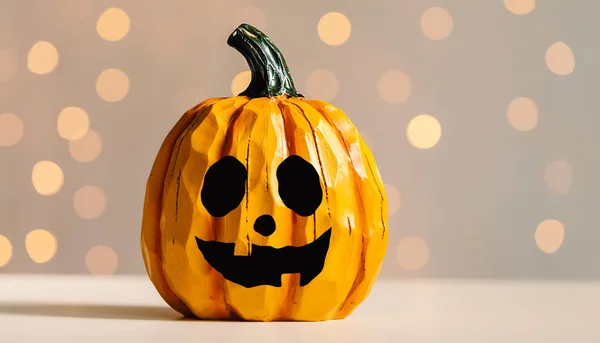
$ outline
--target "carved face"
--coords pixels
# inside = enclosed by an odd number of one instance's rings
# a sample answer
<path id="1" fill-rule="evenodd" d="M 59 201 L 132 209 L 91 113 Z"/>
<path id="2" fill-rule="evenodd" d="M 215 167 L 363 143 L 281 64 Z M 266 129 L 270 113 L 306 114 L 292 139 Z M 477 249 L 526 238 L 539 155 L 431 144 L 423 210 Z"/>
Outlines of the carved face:
<path id="1" fill-rule="evenodd" d="M 253 287 L 261 285 L 281 286 L 281 275 L 288 273 L 300 273 L 300 286 L 304 286 L 311 282 L 322 270 L 330 243 L 331 227 L 312 243 L 297 247 L 289 246 L 277 248 L 252 244 L 252 254 L 245 256 L 234 256 L 235 244 L 212 241 L 205 241 L 196 237 L 198 247 L 210 265 L 226 279 L 246 287 Z M 298 155 L 290 155 L 278 167 L 276 173 L 278 185 L 278 194 L 285 206 L 303 218 L 313 215 L 322 202 L 323 196 L 319 174 L 311 164 Z M 240 205 L 246 192 L 248 173 L 244 165 L 234 157 L 227 155 L 211 166 L 207 171 L 201 194 L 201 201 L 209 213 L 215 217 L 223 217 Z M 277 229 L 277 224 L 271 214 L 265 213 L 254 219 L 253 230 L 264 237 L 272 235 Z"/>

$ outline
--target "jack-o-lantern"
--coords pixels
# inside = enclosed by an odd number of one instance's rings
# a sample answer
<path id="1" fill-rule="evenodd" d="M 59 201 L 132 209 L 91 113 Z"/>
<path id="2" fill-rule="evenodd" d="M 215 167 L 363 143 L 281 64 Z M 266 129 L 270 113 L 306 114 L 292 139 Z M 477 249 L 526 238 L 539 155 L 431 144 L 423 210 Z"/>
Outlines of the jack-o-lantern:
<path id="1" fill-rule="evenodd" d="M 185 315 L 208 319 L 236 319 L 260 321 L 290 320 L 313 321 L 345 318 L 368 296 L 380 270 L 388 242 L 387 202 L 382 181 L 373 156 L 349 118 L 338 108 L 323 101 L 306 99 L 296 91 L 284 58 L 269 38 L 252 26 L 243 23 L 229 36 L 228 44 L 244 55 L 250 67 L 252 78 L 248 88 L 236 97 L 207 99 L 186 112 L 168 134 L 159 150 L 147 183 L 143 215 L 141 244 L 146 269 L 149 277 L 162 297 L 172 308 Z"/>

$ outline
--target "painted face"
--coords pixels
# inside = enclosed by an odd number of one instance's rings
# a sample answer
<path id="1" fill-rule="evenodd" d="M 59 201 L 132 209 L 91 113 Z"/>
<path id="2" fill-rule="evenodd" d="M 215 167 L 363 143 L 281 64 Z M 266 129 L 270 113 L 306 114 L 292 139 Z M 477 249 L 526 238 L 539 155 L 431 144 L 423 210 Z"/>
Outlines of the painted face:
<path id="1" fill-rule="evenodd" d="M 226 279 L 248 288 L 263 285 L 281 287 L 281 275 L 291 273 L 300 273 L 300 286 L 304 286 L 311 282 L 323 269 L 331 238 L 331 227 L 312 243 L 300 247 L 289 246 L 277 248 L 252 244 L 250 256 L 234 256 L 235 244 L 212 241 L 206 241 L 196 237 L 196 242 L 206 261 Z M 323 196 L 319 175 L 311 164 L 298 155 L 290 155 L 277 168 L 278 193 L 285 206 L 300 216 L 307 217 L 313 215 L 322 202 Z M 244 165 L 234 157 L 227 155 L 211 166 L 207 171 L 201 194 L 202 204 L 213 217 L 223 217 L 240 205 L 243 199 L 247 185 L 247 171 Z M 263 214 L 254 220 L 253 229 L 262 236 L 269 236 L 277 230 L 277 224 L 270 214 Z"/>

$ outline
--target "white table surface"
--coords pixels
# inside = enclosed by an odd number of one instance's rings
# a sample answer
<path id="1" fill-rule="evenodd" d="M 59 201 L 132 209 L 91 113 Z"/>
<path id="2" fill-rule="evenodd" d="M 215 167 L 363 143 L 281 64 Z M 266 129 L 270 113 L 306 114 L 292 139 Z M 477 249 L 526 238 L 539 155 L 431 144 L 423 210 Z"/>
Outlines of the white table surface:
<path id="1" fill-rule="evenodd" d="M 358 342 L 373 343 L 386 342 L 403 343 L 422 342 L 467 343 L 562 342 L 567 343 L 600 342 L 600 282 L 582 282 L 451 280 L 405 280 L 389 281 L 379 280 L 370 296 L 351 316 L 344 320 L 312 323 L 276 322 L 272 323 L 214 322 L 183 319 L 163 302 L 145 276 L 115 276 L 109 277 L 22 275 L 0 275 L 0 343 L 23 342 L 111 342 L 161 342 L 194 343 L 223 342 L 265 343 L 276 342 Z"/>

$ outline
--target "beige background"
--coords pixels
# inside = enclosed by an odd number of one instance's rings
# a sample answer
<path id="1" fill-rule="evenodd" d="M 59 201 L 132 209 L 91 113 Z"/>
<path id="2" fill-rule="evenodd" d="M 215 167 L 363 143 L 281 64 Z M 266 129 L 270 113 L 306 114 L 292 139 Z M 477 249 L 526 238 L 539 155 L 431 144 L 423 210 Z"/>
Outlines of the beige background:
<path id="1" fill-rule="evenodd" d="M 390 198 L 390 247 L 382 271 L 383 276 L 554 278 L 594 278 L 600 275 L 597 205 L 600 201 L 597 100 L 600 53 L 598 42 L 600 3 L 591 0 L 535 2 L 531 0 L 480 1 L 476 0 L 434 1 L 297 1 L 239 0 L 200 1 L 0 0 L 0 235 L 0 273 L 144 273 L 139 244 L 141 213 L 146 178 L 162 139 L 184 111 L 207 97 L 228 96 L 244 85 L 247 67 L 242 57 L 225 43 L 230 32 L 243 21 L 254 25 L 269 35 L 284 53 L 299 91 L 311 97 L 330 101 L 347 112 L 373 150 Z"/>

